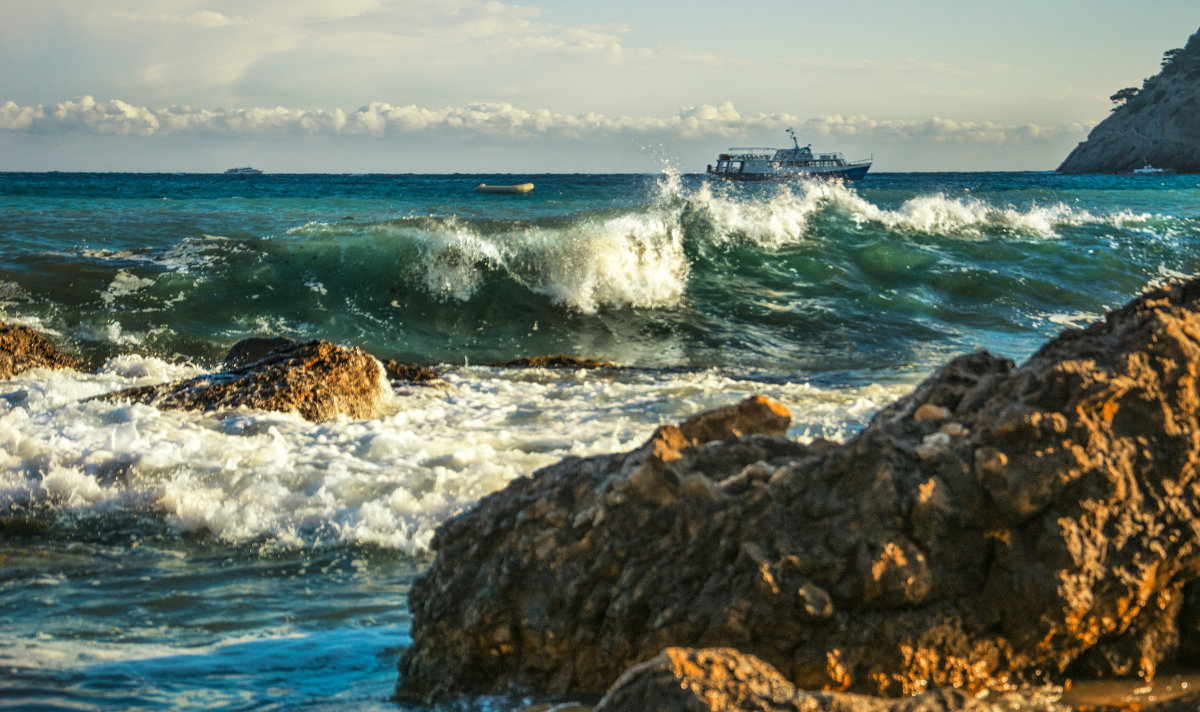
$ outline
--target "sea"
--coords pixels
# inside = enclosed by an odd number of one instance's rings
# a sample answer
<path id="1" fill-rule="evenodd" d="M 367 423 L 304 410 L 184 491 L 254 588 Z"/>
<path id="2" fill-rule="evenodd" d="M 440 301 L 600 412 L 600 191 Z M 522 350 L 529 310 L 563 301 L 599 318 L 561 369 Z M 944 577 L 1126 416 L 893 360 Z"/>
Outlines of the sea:
<path id="1" fill-rule="evenodd" d="M 33 369 L 0 384 L 0 708 L 34 710 L 406 710 L 393 698 L 398 657 L 411 638 L 407 591 L 431 561 L 430 542 L 437 526 L 508 483 L 564 458 L 632 450 L 657 427 L 758 393 L 780 401 L 793 413 L 790 438 L 844 440 L 955 355 L 983 349 L 1021 362 L 1056 333 L 1086 325 L 1149 287 L 1200 273 L 1200 176 L 1067 176 L 1050 173 L 877 173 L 857 183 L 727 184 L 665 168 L 659 175 L 273 175 L 0 173 L 0 321 L 37 328 L 89 365 L 81 371 Z M 433 367 L 445 385 L 396 387 L 376 418 L 308 423 L 293 413 L 173 411 L 90 396 L 212 372 L 235 341 L 264 335 L 326 340 Z M 501 365 L 519 357 L 558 354 L 610 361 L 616 368 L 517 368 Z M 516 710 L 528 700 L 467 698 L 437 709 Z M 525 195 L 478 194 L 476 185 L 528 182 L 537 187 Z"/>

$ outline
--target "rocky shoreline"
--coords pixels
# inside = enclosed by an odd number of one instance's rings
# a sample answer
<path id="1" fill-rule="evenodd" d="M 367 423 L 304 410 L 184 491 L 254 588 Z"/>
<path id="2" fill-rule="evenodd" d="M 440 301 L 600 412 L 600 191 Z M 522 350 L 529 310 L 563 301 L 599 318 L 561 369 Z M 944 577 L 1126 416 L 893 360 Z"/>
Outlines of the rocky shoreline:
<path id="1" fill-rule="evenodd" d="M 1152 677 L 1160 666 L 1192 660 L 1200 640 L 1200 519 L 1200 280 L 1145 294 L 1087 329 L 1067 331 L 1020 366 L 982 352 L 955 359 L 846 443 L 795 443 L 782 437 L 787 411 L 761 398 L 661 429 L 632 452 L 585 459 L 570 458 L 517 481 L 441 527 L 433 545 L 438 558 L 412 591 L 413 643 L 400 659 L 399 697 L 430 703 L 464 694 L 606 695 L 600 709 L 710 709 L 711 689 L 681 706 L 650 701 L 676 696 L 681 681 L 661 671 L 675 665 L 708 680 L 701 665 L 678 660 L 714 659 L 716 647 L 740 660 L 722 669 L 757 669 L 782 697 L 734 709 L 1011 709 L 1013 689 L 1022 691 L 1021 709 L 1057 709 L 1054 701 L 1035 702 L 1045 686 L 1091 677 Z M 682 650 L 647 674 L 654 682 L 621 704 L 613 686 L 668 649 Z M 869 695 L 874 707 L 855 706 L 832 692 Z M 938 689 L 936 704 L 918 700 Z"/>
<path id="2" fill-rule="evenodd" d="M 426 704 L 482 693 L 590 700 L 597 710 L 860 710 L 864 712 L 1063 710 L 1062 686 L 1074 679 L 1152 678 L 1162 666 L 1196 665 L 1200 652 L 1200 279 L 1146 293 L 1086 329 L 1062 333 L 1021 365 L 982 352 L 954 359 L 846 443 L 790 441 L 786 408 L 760 396 L 657 429 L 644 445 L 627 453 L 567 459 L 514 482 L 441 527 L 432 545 L 437 557 L 410 593 L 413 642 L 399 661 L 398 699 Z M 436 373 L 415 364 L 384 363 L 356 348 L 286 339 L 250 339 L 234 346 L 219 370 L 205 376 L 100 396 L 195 410 L 243 408 L 295 411 L 310 420 L 373 417 L 388 386 L 441 384 Z M 77 368 L 77 362 L 31 329 L 0 326 L 0 378 L 31 368 Z M 515 361 L 508 365 L 612 367 L 607 363 L 550 357 Z M 1168 712 L 1200 707 L 1196 692 L 1140 708 Z"/>

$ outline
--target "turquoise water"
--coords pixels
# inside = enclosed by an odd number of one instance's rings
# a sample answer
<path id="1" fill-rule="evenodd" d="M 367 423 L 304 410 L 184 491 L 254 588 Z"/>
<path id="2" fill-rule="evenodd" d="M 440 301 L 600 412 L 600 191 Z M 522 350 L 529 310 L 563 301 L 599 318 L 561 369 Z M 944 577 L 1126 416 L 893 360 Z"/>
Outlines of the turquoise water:
<path id="1" fill-rule="evenodd" d="M 32 371 L 0 385 L 0 704 L 33 709 L 394 709 L 395 660 L 408 639 L 405 594 L 425 564 L 435 526 L 508 481 L 569 455 L 583 456 L 634 448 L 658 425 L 761 392 L 793 410 L 793 438 L 845 438 L 950 356 L 982 348 L 1020 360 L 1062 329 L 1085 324 L 1152 284 L 1200 272 L 1200 177 L 1060 176 L 1044 173 L 875 174 L 858 184 L 725 185 L 676 174 L 503 176 L 0 174 L 0 319 L 48 331 L 97 366 L 96 373 Z M 237 339 L 270 335 L 330 339 L 392 358 L 433 364 L 449 385 L 394 393 L 376 419 L 312 424 L 286 413 L 190 414 L 84 399 L 110 390 L 193 375 L 213 367 Z M 516 370 L 492 365 L 518 356 L 560 353 L 610 360 L 629 368 L 609 372 Z M 535 182 L 528 196 L 476 194 L 475 184 Z M 471 700 L 466 706 L 512 707 L 510 702 Z"/>

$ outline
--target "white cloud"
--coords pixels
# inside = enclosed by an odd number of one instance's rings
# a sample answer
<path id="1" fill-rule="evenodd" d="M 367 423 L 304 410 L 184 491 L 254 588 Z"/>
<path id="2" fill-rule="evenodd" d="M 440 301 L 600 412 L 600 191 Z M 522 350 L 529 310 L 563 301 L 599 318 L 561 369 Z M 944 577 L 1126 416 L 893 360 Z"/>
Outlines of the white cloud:
<path id="1" fill-rule="evenodd" d="M 9 100 L 0 109 L 0 130 L 19 131 L 29 129 L 35 121 L 44 118 L 44 109 L 40 106 L 30 106 L 24 107 L 20 106 Z"/>
<path id="2" fill-rule="evenodd" d="M 1050 127 L 1027 123 L 1008 125 L 992 122 L 958 121 L 938 116 L 918 121 L 877 120 L 866 116 L 824 115 L 805 120 L 788 113 L 742 115 L 731 102 L 684 107 L 675 116 L 610 116 L 598 113 L 566 114 L 542 109 L 528 110 L 503 102 L 479 102 L 457 107 L 429 108 L 413 104 L 400 106 L 375 101 L 354 111 L 292 109 L 288 108 L 196 109 L 182 105 L 158 109 L 136 106 L 121 100 L 98 101 L 89 95 L 48 109 L 41 106 L 20 106 L 10 101 L 0 107 L 0 130 L 36 133 L 66 132 L 144 136 L 182 134 L 206 134 L 260 136 L 299 134 L 384 137 L 428 133 L 472 135 L 518 140 L 548 135 L 570 138 L 624 135 L 694 138 L 716 137 L 735 138 L 796 127 L 803 136 L 821 139 L 897 140 L 987 144 L 996 145 L 1013 141 L 1046 140 L 1087 133 L 1088 124 Z"/>

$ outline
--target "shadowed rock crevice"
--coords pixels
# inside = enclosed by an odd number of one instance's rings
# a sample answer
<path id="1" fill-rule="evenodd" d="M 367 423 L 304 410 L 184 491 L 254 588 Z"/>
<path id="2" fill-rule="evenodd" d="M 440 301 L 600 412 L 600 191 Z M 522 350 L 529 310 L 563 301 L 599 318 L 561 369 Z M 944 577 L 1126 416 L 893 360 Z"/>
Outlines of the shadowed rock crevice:
<path id="1" fill-rule="evenodd" d="M 1148 293 L 1087 329 L 1066 332 L 1020 366 L 982 352 L 954 359 L 907 397 L 880 411 L 864 431 L 844 444 L 792 442 L 782 437 L 783 408 L 760 398 L 659 431 L 643 446 L 628 453 L 562 461 L 514 483 L 443 526 L 432 543 L 438 558 L 410 594 L 414 643 L 401 657 L 398 693 L 405 699 L 434 700 L 465 692 L 604 693 L 625 670 L 671 646 L 734 648 L 768 663 L 796 688 L 908 696 L 931 688 L 998 689 L 1076 674 L 1147 675 L 1195 642 L 1180 621 L 1196 620 L 1193 582 L 1200 578 L 1200 422 L 1200 281 Z"/>

